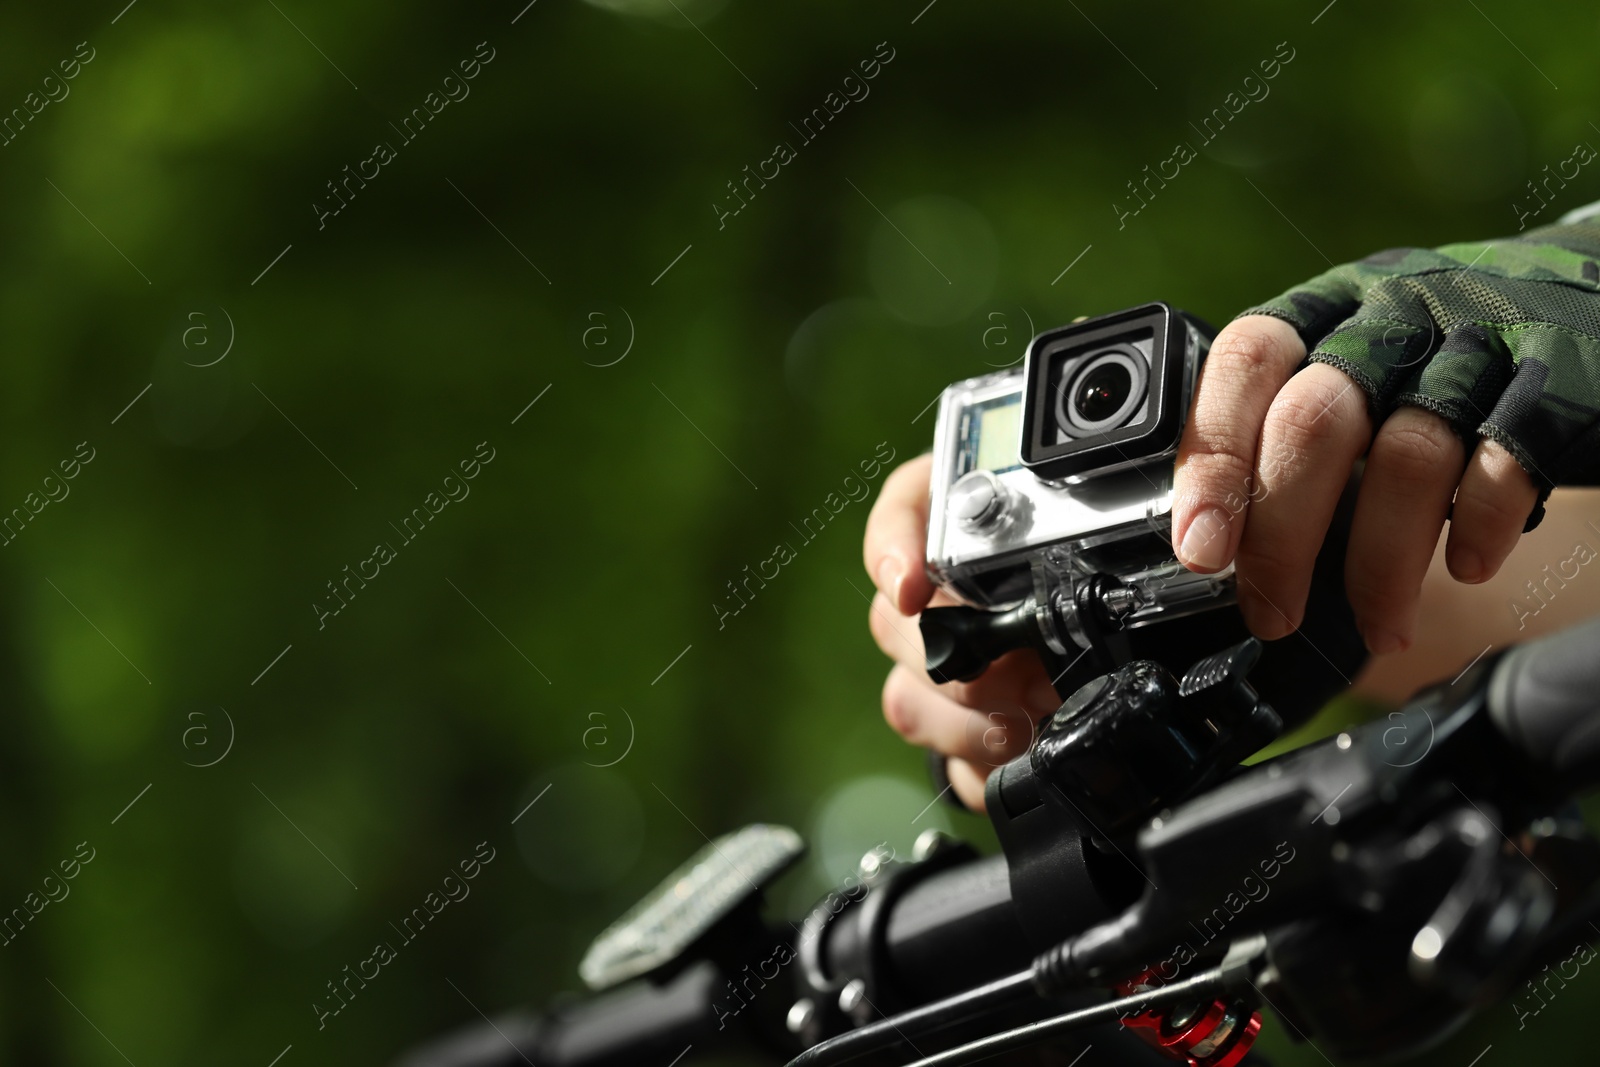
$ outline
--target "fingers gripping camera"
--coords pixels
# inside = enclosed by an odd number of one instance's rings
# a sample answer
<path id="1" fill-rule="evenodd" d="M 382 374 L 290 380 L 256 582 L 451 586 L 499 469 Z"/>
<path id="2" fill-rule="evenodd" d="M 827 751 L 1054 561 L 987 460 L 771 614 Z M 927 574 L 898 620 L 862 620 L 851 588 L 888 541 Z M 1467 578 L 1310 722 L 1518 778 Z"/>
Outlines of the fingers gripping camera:
<path id="1" fill-rule="evenodd" d="M 1140 626 L 1233 603 L 1232 568 L 1213 575 L 1193 574 L 1177 563 L 1170 541 L 1173 464 L 1199 369 L 1214 333 L 1205 324 L 1163 303 L 1153 303 L 1041 333 L 1030 345 L 1023 368 L 955 382 L 941 397 L 934 444 L 927 563 L 932 579 L 962 602 L 995 613 L 979 623 L 970 614 L 938 616 L 924 627 L 931 673 L 937 681 L 975 676 L 993 657 L 1022 644 L 1040 644 L 1059 655 L 1094 646 L 1101 631 Z"/>

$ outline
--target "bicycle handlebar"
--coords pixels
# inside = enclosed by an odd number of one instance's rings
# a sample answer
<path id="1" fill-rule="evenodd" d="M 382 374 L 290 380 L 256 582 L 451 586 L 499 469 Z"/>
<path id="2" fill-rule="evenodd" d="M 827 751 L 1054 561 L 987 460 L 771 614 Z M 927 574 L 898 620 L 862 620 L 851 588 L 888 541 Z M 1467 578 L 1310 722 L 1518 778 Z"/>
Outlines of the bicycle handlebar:
<path id="1" fill-rule="evenodd" d="M 846 1034 L 818 1062 L 843 1062 L 857 1043 L 863 1052 L 879 1044 L 875 1030 L 918 1027 L 918 1003 L 930 1020 L 943 1012 L 954 1025 L 964 1008 L 989 1007 L 986 998 L 967 999 L 986 990 L 1025 1013 L 1047 1010 L 1050 1003 L 1027 992 L 1022 975 L 1035 966 L 1034 948 L 1019 922 L 1021 902 L 1013 899 L 1012 874 L 1003 855 L 996 855 L 934 870 L 888 898 L 882 915 L 869 922 L 869 908 L 851 908 L 821 932 L 819 965 L 830 974 L 852 974 L 852 963 L 881 950 L 882 972 L 909 1013 Z M 434 1046 L 403 1062 L 409 1067 L 497 1067 L 530 1058 L 544 1067 L 603 1067 L 640 1062 L 643 1049 L 665 1064 L 689 1045 L 708 1050 L 725 1040 L 713 1002 L 721 993 L 721 972 L 708 965 L 695 965 L 662 983 L 641 982 L 545 1018 L 516 1020 L 458 1043 Z M 1599 617 L 1577 628 L 1509 650 L 1451 689 L 1476 691 L 1478 723 L 1495 728 L 1474 733 L 1482 752 L 1491 754 L 1501 738 L 1541 778 L 1574 792 L 1600 786 L 1600 662 Z M 772 1024 L 789 1004 L 775 988 L 739 1024 L 745 1038 L 757 1037 L 755 1014 Z M 1091 925 L 1094 900 L 1062 892 L 1055 903 Z M 1234 781 L 1237 786 L 1302 772 L 1262 766 Z M 1356 757 L 1348 738 L 1326 744 L 1328 759 Z M 1311 831 L 1329 836 L 1334 827 L 1319 799 L 1321 811 Z M 1219 793 L 1203 792 L 1194 801 L 1203 809 L 1230 791 L 1225 786 Z M 1131 1048 L 1125 1062 L 1139 1061 L 1139 1051 Z M 1325 860 L 1305 860 L 1306 871 Z M 1528 781 L 1526 769 L 1511 780 Z M 1380 759 L 1380 770 L 1395 764 Z"/>
<path id="2" fill-rule="evenodd" d="M 1600 617 L 1576 627 L 1512 649 L 1496 664 L 1488 695 L 1489 714 L 1498 729 L 1525 758 L 1556 777 L 1565 790 L 1578 791 L 1600 785 L 1600 715 L 1593 714 L 1600 708 Z"/>

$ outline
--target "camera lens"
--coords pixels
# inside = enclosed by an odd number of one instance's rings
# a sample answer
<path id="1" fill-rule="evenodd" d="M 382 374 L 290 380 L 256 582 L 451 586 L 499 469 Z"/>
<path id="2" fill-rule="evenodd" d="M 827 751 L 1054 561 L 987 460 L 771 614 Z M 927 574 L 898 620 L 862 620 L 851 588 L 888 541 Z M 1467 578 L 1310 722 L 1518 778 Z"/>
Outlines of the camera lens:
<path id="1" fill-rule="evenodd" d="M 1103 422 L 1120 410 L 1131 392 L 1133 384 L 1132 376 L 1124 365 L 1109 362 L 1100 364 L 1080 377 L 1074 387 L 1073 406 L 1079 420 L 1089 423 Z"/>
<path id="2" fill-rule="evenodd" d="M 1131 345 L 1117 344 L 1073 361 L 1076 365 L 1063 365 L 1055 403 L 1058 430 L 1067 438 L 1078 438 L 1121 428 L 1143 408 L 1149 379 L 1148 361 L 1141 351 Z"/>

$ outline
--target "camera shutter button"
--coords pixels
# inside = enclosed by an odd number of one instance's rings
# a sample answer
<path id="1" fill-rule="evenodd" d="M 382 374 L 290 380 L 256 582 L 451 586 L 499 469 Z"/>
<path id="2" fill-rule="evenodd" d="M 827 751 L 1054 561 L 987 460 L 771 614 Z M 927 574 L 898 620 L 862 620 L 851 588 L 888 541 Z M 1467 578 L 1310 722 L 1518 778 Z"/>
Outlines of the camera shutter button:
<path id="1" fill-rule="evenodd" d="M 975 470 L 964 475 L 953 484 L 950 491 L 949 512 L 962 528 L 975 531 L 993 527 L 1003 518 L 1010 502 L 1010 493 L 992 472 L 985 470 Z"/>

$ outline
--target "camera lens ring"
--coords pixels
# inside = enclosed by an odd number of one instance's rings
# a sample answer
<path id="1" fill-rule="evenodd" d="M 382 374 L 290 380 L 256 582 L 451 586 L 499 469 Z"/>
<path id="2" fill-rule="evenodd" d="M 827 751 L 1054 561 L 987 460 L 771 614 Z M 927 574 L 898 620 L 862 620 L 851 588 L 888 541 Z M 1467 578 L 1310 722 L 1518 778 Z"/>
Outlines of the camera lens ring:
<path id="1" fill-rule="evenodd" d="M 1058 430 L 1067 437 L 1074 438 L 1102 433 L 1121 427 L 1145 399 L 1149 381 L 1149 366 L 1143 353 L 1130 344 L 1114 344 L 1087 357 L 1069 376 L 1065 376 L 1057 387 L 1054 408 Z M 1104 370 L 1113 367 L 1119 368 L 1126 373 L 1127 391 L 1111 412 L 1098 418 L 1089 418 L 1082 410 L 1082 390 L 1091 374 L 1099 372 L 1105 377 Z"/>

